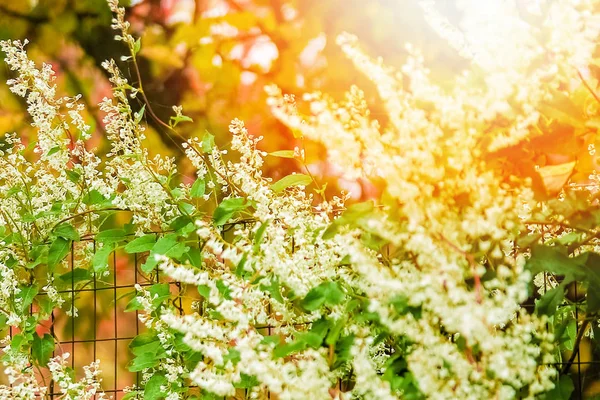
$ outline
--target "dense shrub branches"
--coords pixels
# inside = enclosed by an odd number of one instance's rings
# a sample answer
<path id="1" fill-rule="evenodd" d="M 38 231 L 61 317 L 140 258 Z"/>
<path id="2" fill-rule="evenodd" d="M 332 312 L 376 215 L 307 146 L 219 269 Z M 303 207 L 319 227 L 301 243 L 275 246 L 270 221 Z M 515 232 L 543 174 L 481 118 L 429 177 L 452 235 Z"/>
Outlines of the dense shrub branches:
<path id="1" fill-rule="evenodd" d="M 345 54 L 376 84 L 389 116 L 385 128 L 370 117 L 362 91 L 353 87 L 341 103 L 319 93 L 305 96 L 311 114 L 298 113 L 293 99 L 274 87 L 267 88 L 273 113 L 298 136 L 325 143 L 332 162 L 342 166 L 347 176 L 383 179 L 386 191 L 378 201 L 345 206 L 346 196 L 327 199 L 312 175 L 294 174 L 275 182 L 261 174 L 264 154 L 239 119 L 230 123 L 231 148 L 220 149 L 209 134 L 180 143 L 197 172 L 193 185 L 182 184 L 174 159 L 158 156 L 151 159 L 144 144 L 143 113 L 156 117 L 148 103 L 136 114 L 130 105 L 131 98 L 145 99 L 142 86 L 129 83 L 112 60 L 104 63 L 113 85 L 113 97 L 100 103 L 111 150 L 104 161 L 85 146 L 88 132 L 77 97 L 57 97 L 51 66 L 35 67 L 20 41 L 2 42 L 5 60 L 16 77 L 8 82 L 14 94 L 24 97 L 37 132 L 32 155 L 18 134 L 7 135 L 0 163 L 0 322 L 20 332 L 5 340 L 3 361 L 11 384 L 0 389 L 5 398 L 35 398 L 48 392 L 30 367 L 45 368 L 68 398 L 90 398 L 102 392 L 97 361 L 85 369 L 85 378 L 77 384 L 65 369 L 66 354 L 51 358 L 55 338 L 35 330 L 58 307 L 77 318 L 73 299 L 60 295 L 68 252 L 88 274 L 80 284 L 107 273 L 109 253 L 118 249 L 148 257 L 140 269 L 150 276 L 156 268 L 173 280 L 199 293 L 191 311 L 182 315 L 175 309 L 168 283 L 137 288 L 128 310 L 137 310 L 147 330 L 132 341 L 130 371 L 143 372 L 142 386 L 129 388 L 131 397 L 179 399 L 194 397 L 189 384 L 197 385 L 205 398 L 246 394 L 251 398 L 265 398 L 272 392 L 280 399 L 367 398 L 533 398 L 554 388 L 558 371 L 551 365 L 559 359 L 553 327 L 566 283 L 587 279 L 586 271 L 597 258 L 593 252 L 569 258 L 575 249 L 588 252 L 596 239 L 595 226 L 583 227 L 585 235 L 557 243 L 573 247 L 540 246 L 524 224 L 540 217 L 544 226 L 558 219 L 571 223 L 578 213 L 595 211 L 587 190 L 542 203 L 538 199 L 552 195 L 547 179 L 536 187 L 533 175 L 519 175 L 498 160 L 498 154 L 556 126 L 541 110 L 551 110 L 558 96 L 583 88 L 593 97 L 578 68 L 593 65 L 599 15 L 593 3 L 562 0 L 527 10 L 545 21 L 543 31 L 526 22 L 509 2 L 498 2 L 492 13 L 475 1 L 462 1 L 465 17 L 460 31 L 435 11 L 431 2 L 421 2 L 428 19 L 474 65 L 447 89 L 433 83 L 416 48 L 398 74 L 361 52 L 353 35 L 342 35 L 338 41 Z M 528 313 L 520 306 L 529 296 L 532 277 L 544 269 L 555 273 L 556 292 L 542 298 L 535 313 Z M 124 12 L 116 1 L 108 1 L 115 15 L 113 24 L 133 63 L 141 45 L 129 34 Z M 161 123 L 177 139 L 177 124 L 193 122 L 177 106 L 169 124 Z M 104 220 L 115 213 L 128 217 L 126 226 L 107 230 Z M 276 152 L 275 156 L 303 159 L 302 150 Z M 566 230 L 551 232 L 551 240 L 577 230 L 569 223 Z M 566 31 L 578 45 L 558 39 Z M 557 124 L 566 124 L 564 115 L 555 112 Z M 97 247 L 80 240 L 94 236 Z M 585 283 L 592 289 L 600 284 L 592 279 Z M 588 296 L 590 316 L 596 301 Z M 314 184 L 319 197 L 306 189 Z M 552 56 L 553 64 L 539 61 Z"/>

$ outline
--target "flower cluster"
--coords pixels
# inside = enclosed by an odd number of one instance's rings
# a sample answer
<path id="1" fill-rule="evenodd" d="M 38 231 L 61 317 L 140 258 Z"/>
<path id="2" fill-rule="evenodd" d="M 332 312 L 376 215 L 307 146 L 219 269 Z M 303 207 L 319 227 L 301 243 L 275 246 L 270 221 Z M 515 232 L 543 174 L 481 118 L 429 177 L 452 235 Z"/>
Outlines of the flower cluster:
<path id="1" fill-rule="evenodd" d="M 409 57 L 399 73 L 366 55 L 355 37 L 344 33 L 338 41 L 343 51 L 375 84 L 389 117 L 384 125 L 372 118 L 363 93 L 354 86 L 340 103 L 319 92 L 302 97 L 310 106 L 308 116 L 297 111 L 294 98 L 275 87 L 267 87 L 272 112 L 298 136 L 323 143 L 348 179 L 375 178 L 385 182 L 384 195 L 375 202 L 346 205 L 347 196 L 327 198 L 312 175 L 292 174 L 275 182 L 261 173 L 265 154 L 240 120 L 231 121 L 231 148 L 219 149 L 210 133 L 181 144 L 196 172 L 194 184 L 183 184 L 174 159 L 150 156 L 145 144 L 144 115 L 157 118 L 148 103 L 136 111 L 129 99 L 145 96 L 140 82 L 131 85 L 111 59 L 103 64 L 114 90 L 100 105 L 110 150 L 104 162 L 84 145 L 89 132 L 78 97 L 57 98 L 51 66 L 35 67 L 21 42 L 1 42 L 6 61 L 17 77 L 8 82 L 14 93 L 25 98 L 38 136 L 33 155 L 16 135 L 7 135 L 0 159 L 0 323 L 19 329 L 3 349 L 10 387 L 0 387 L 0 395 L 9 398 L 32 398 L 46 394 L 31 367 L 47 368 L 65 398 L 103 398 L 97 361 L 84 369 L 84 379 L 76 383 L 65 367 L 67 354 L 50 357 L 55 338 L 37 333 L 35 326 L 67 302 L 75 319 L 74 294 L 68 303 L 59 293 L 67 255 L 96 276 L 106 272 L 108 255 L 118 249 L 147 258 L 141 269 L 151 277 L 161 276 L 168 281 L 137 287 L 128 309 L 137 310 L 146 330 L 132 340 L 130 371 L 142 373 L 141 387 L 129 388 L 133 394 L 159 396 L 172 400 L 188 397 L 192 385 L 208 396 L 237 396 L 263 400 L 273 394 L 279 399 L 509 398 L 534 398 L 555 387 L 556 338 L 547 327 L 557 306 L 544 295 L 534 314 L 520 307 L 530 294 L 530 283 L 549 253 L 575 269 L 562 280 L 553 278 L 554 291 L 584 275 L 587 259 L 569 257 L 554 248 L 530 245 L 538 238 L 524 228 L 523 217 L 539 212 L 531 179 L 505 172 L 497 154 L 537 134 L 543 107 L 561 91 L 571 89 L 593 56 L 594 40 L 600 28 L 593 2 L 565 0 L 549 3 L 538 1 L 526 12 L 543 19 L 543 32 L 521 18 L 513 2 L 496 2 L 492 8 L 467 0 L 457 2 L 465 17 L 460 28 L 452 26 L 428 1 L 421 1 L 428 22 L 474 65 L 448 88 L 435 84 L 419 50 L 407 45 Z M 116 0 L 110 0 L 117 37 L 127 45 L 134 68 L 140 45 L 128 32 L 129 26 Z M 127 227 L 106 232 L 104 218 L 119 212 L 130 217 Z M 176 106 L 174 118 L 160 125 L 175 135 L 178 122 L 192 121 Z M 594 244 L 594 228 L 587 228 L 582 238 L 557 238 L 566 243 Z M 547 206 L 559 216 L 569 211 L 558 201 Z M 92 248 L 80 240 L 96 236 L 100 246 Z M 575 47 L 558 38 L 567 33 L 578 43 Z M 577 212 L 589 211 L 589 200 L 579 203 Z M 521 231 L 535 238 L 522 246 Z M 183 297 L 193 303 L 190 311 L 181 306 Z M 305 158 L 298 148 L 285 156 Z M 531 248 L 528 260 L 518 248 Z M 306 186 L 318 186 L 317 197 Z"/>

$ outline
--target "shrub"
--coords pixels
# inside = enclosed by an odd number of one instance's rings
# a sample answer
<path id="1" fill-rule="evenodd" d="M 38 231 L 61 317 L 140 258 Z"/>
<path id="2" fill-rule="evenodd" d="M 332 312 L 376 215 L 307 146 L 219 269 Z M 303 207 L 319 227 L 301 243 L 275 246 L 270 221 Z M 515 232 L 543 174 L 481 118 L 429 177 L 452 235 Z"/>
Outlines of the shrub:
<path id="1" fill-rule="evenodd" d="M 384 181 L 384 193 L 378 201 L 347 205 L 345 195 L 329 199 L 310 172 L 290 175 L 276 182 L 262 175 L 263 154 L 240 120 L 232 121 L 230 149 L 220 149 L 209 134 L 180 143 L 197 172 L 193 185 L 182 184 L 174 159 L 149 156 L 144 144 L 144 117 L 156 118 L 142 88 L 127 81 L 113 60 L 104 64 L 113 85 L 113 97 L 100 103 L 111 150 L 104 161 L 85 145 L 89 133 L 78 97 L 58 97 L 49 64 L 39 69 L 29 60 L 22 42 L 1 42 L 8 66 L 17 76 L 8 82 L 13 92 L 25 99 L 37 134 L 32 155 L 17 134 L 7 135 L 0 163 L 0 222 L 3 236 L 0 252 L 0 319 L 19 332 L 5 341 L 3 362 L 12 385 L 0 387 L 3 398 L 35 398 L 48 392 L 31 367 L 47 367 L 67 398 L 90 398 L 101 393 L 97 362 L 88 368 L 82 381 L 74 382 L 65 365 L 66 355 L 51 358 L 55 338 L 35 330 L 55 308 L 66 307 L 74 318 L 78 311 L 60 295 L 66 257 L 70 252 L 86 276 L 105 274 L 108 255 L 117 248 L 129 253 L 150 253 L 142 269 L 149 273 L 156 267 L 171 279 L 199 292 L 202 299 L 195 311 L 181 316 L 174 308 L 168 286 L 138 287 L 129 308 L 138 311 L 147 329 L 132 341 L 130 370 L 143 372 L 143 387 L 131 389 L 129 397 L 191 399 L 190 384 L 199 386 L 203 398 L 234 395 L 245 388 L 250 398 L 265 398 L 269 392 L 281 399 L 362 398 L 533 398 L 558 387 L 549 396 L 569 394 L 573 385 L 557 376 L 563 325 L 570 323 L 557 314 L 567 286 L 577 279 L 588 287 L 586 320 L 581 322 L 583 331 L 597 315 L 596 230 L 597 203 L 591 190 L 567 191 L 555 200 L 556 180 L 566 181 L 576 163 L 558 166 L 567 176 L 556 173 L 557 166 L 510 163 L 528 151 L 528 141 L 569 128 L 569 132 L 595 134 L 598 125 L 592 114 L 582 117 L 581 108 L 597 96 L 578 68 L 593 66 L 599 16 L 591 2 L 563 1 L 528 11 L 546 19 L 545 33 L 522 21 L 514 7 L 499 1 L 491 14 L 475 1 L 466 1 L 463 31 L 457 30 L 425 1 L 422 7 L 431 22 L 474 66 L 455 80 L 449 90 L 432 82 L 417 50 L 409 47 L 410 57 L 399 74 L 363 54 L 352 35 L 341 35 L 338 43 L 356 66 L 371 78 L 387 108 L 386 126 L 371 119 L 362 91 L 353 87 L 341 104 L 320 93 L 305 96 L 310 115 L 300 114 L 292 98 L 275 87 L 267 88 L 273 113 L 299 137 L 319 141 L 328 148 L 331 161 L 343 167 L 347 178 L 368 177 Z M 129 34 L 123 11 L 111 0 L 117 37 L 126 44 L 133 71 L 141 44 Z M 543 295 L 532 314 L 521 306 L 531 294 L 532 276 L 549 271 L 556 287 Z M 177 124 L 193 122 L 178 109 L 164 129 L 178 140 Z M 104 219 L 116 213 L 130 216 L 125 227 L 108 229 Z M 304 161 L 302 149 L 272 154 Z M 85 237 L 95 237 L 98 247 L 84 246 L 71 246 Z M 129 101 L 139 98 L 145 106 L 135 113 Z M 220 233 L 225 223 L 235 226 L 229 238 Z M 236 155 L 232 161 L 224 157 L 230 150 Z"/>

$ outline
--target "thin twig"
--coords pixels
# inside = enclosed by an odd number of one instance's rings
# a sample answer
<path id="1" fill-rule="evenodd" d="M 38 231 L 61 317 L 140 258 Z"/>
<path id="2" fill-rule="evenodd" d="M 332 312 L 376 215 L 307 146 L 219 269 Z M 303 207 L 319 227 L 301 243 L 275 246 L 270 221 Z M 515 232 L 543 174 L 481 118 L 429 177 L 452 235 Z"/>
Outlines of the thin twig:
<path id="1" fill-rule="evenodd" d="M 561 374 L 566 374 L 570 368 L 573 363 L 579 352 L 580 343 L 587 328 L 590 322 L 590 319 L 585 319 L 582 324 L 576 338 L 571 356 L 567 362 L 563 367 Z"/>
<path id="2" fill-rule="evenodd" d="M 463 255 L 467 260 L 470 266 L 473 276 L 475 283 L 476 299 L 479 304 L 481 304 L 483 299 L 482 294 L 482 287 L 481 280 L 479 276 L 476 271 L 477 266 L 479 265 L 475 260 L 473 255 L 461 249 L 440 233 L 437 236 L 454 250 L 459 253 Z"/>
<path id="3" fill-rule="evenodd" d="M 579 69 L 577 69 L 577 73 L 579 77 L 584 85 L 592 95 L 596 101 L 600 103 L 600 98 L 596 93 L 589 85 L 588 83 L 583 76 Z"/>

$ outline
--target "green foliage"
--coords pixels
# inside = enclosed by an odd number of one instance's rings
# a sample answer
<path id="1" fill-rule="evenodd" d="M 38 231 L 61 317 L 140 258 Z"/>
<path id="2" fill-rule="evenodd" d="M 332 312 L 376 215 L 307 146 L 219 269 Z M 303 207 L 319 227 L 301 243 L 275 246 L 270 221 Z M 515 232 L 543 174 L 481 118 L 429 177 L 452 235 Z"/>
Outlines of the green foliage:
<path id="1" fill-rule="evenodd" d="M 54 229 L 54 233 L 58 236 L 63 238 L 63 239 L 75 241 L 79 241 L 80 240 L 80 236 L 76 229 L 70 224 L 66 223 L 63 223 Z"/>
<path id="2" fill-rule="evenodd" d="M 71 247 L 71 240 L 69 240 L 59 236 L 53 242 L 48 251 L 48 268 L 53 271 L 59 263 L 65 258 L 70 251 Z"/>
<path id="3" fill-rule="evenodd" d="M 279 180 L 271 185 L 271 189 L 275 192 L 280 192 L 290 187 L 295 186 L 306 186 L 312 183 L 313 179 L 310 176 L 302 174 L 292 174 L 294 175 L 289 175 Z"/>
<path id="4" fill-rule="evenodd" d="M 547 291 L 536 303 L 535 308 L 536 313 L 541 315 L 542 314 L 550 316 L 554 315 L 559 305 L 561 305 L 564 299 L 565 288 L 565 284 L 561 283 L 560 285 Z"/>
<path id="5" fill-rule="evenodd" d="M 566 194 L 560 202 L 552 202 L 551 178 L 566 183 L 542 168 L 534 177 L 547 179 L 534 189 L 551 212 L 535 210 L 535 217 L 561 229 L 514 238 L 519 227 L 497 226 L 506 237 L 489 239 L 474 232 L 456 232 L 439 221 L 418 221 L 418 234 L 406 228 L 413 215 L 400 209 L 405 205 L 388 190 L 381 200 L 317 210 L 302 187 L 315 183 L 322 198 L 327 199 L 326 183 L 318 186 L 311 175 L 289 174 L 274 183 L 252 175 L 241 177 L 268 194 L 270 202 L 258 204 L 256 193 L 241 191 L 235 183 L 240 179 L 216 144 L 224 142 L 222 120 L 209 100 L 219 98 L 219 113 L 245 110 L 240 81 L 251 74 L 262 88 L 264 75 L 281 84 L 317 86 L 320 80 L 301 68 L 300 55 L 323 26 L 279 15 L 284 6 L 251 1 L 225 16 L 207 17 L 200 11 L 196 22 L 166 27 L 154 20 L 143 39 L 125 41 L 130 53 L 126 58 L 136 83 L 125 83 L 114 89 L 126 99 L 137 97 L 141 104 L 118 101 L 114 110 L 123 123 L 117 137 L 132 128 L 130 142 L 101 160 L 111 168 L 101 172 L 115 181 L 100 190 L 89 187 L 92 177 L 79 156 L 69 148 L 83 135 L 77 128 L 43 150 L 43 156 L 16 172 L 39 183 L 24 171 L 39 164 L 50 181 L 60 175 L 65 190 L 59 198 L 42 201 L 18 181 L 1 196 L 20 219 L 0 227 L 2 241 L 10 250 L 1 265 L 16 272 L 18 288 L 7 295 L 13 310 L 0 314 L 0 327 L 5 325 L 11 311 L 23 317 L 10 346 L 28 356 L 35 366 L 47 366 L 55 346 L 50 334 L 39 335 L 35 329 L 58 305 L 42 287 L 51 283 L 59 290 L 75 284 L 81 287 L 108 271 L 109 259 L 119 249 L 146 259 L 141 271 L 151 284 L 136 290 L 126 309 L 143 313 L 149 329 L 134 338 L 128 347 L 133 355 L 128 369 L 150 377 L 142 388 L 127 396 L 162 400 L 170 392 L 183 392 L 191 372 L 200 362 L 212 373 L 225 374 L 230 367 L 248 363 L 248 348 L 237 348 L 244 339 L 260 343 L 262 355 L 293 370 L 312 357 L 323 357 L 333 376 L 353 380 L 355 353 L 367 342 L 366 354 L 377 353 L 372 379 L 388 383 L 392 394 L 416 400 L 425 397 L 409 365 L 410 353 L 418 346 L 398 332 L 397 326 L 415 321 L 413 331 L 420 326 L 449 346 L 460 327 L 444 326 L 436 306 L 420 298 L 394 292 L 407 283 L 398 276 L 420 276 L 421 264 L 433 254 L 418 254 L 419 244 L 441 256 L 440 275 L 450 269 L 461 278 L 442 288 L 447 291 L 466 287 L 464 300 L 488 295 L 486 286 L 499 276 L 505 260 L 485 248 L 510 241 L 530 255 L 525 266 L 533 274 L 547 273 L 554 286 L 536 298 L 535 316 L 545 316 L 556 337 L 557 349 L 573 350 L 577 346 L 579 322 L 572 315 L 573 307 L 582 305 L 588 319 L 594 320 L 600 310 L 600 257 L 595 250 L 599 217 L 595 200 Z M 281 53 L 273 68 L 264 72 L 229 56 L 237 39 L 219 42 L 205 40 L 213 23 L 236 27 L 244 37 L 257 31 Z M 191 161 L 209 167 L 190 187 L 186 167 L 169 169 L 167 159 L 149 157 L 155 146 L 135 148 L 144 124 L 150 124 L 149 140 L 177 138 L 174 154 L 188 134 L 217 123 L 213 134 L 207 131 L 199 141 L 186 141 L 195 153 Z M 581 94 L 554 93 L 555 102 L 539 107 L 545 118 L 538 129 L 577 131 L 582 138 L 598 126 L 594 119 L 579 124 L 584 115 L 577 102 Z M 191 75 L 198 71 L 202 82 L 172 92 L 190 105 L 190 117 L 176 109 L 176 116 L 155 116 L 153 85 L 142 86 L 146 74 L 180 85 L 181 71 Z M 90 33 L 79 28 L 80 13 L 101 17 L 106 11 L 89 3 L 76 10 L 58 10 L 42 18 L 40 24 L 82 43 L 81 49 L 100 49 L 79 38 Z M 453 218 L 462 223 L 473 200 L 463 192 L 443 198 L 442 182 L 427 182 L 427 171 L 409 171 L 399 179 L 411 184 L 397 191 L 423 186 L 428 194 L 450 204 Z M 177 296 L 168 282 L 158 281 L 158 256 L 165 256 L 185 279 L 200 282 L 187 298 L 185 284 Z M 197 324 L 185 334 L 164 322 L 179 315 L 177 300 L 196 301 L 195 289 L 203 299 L 190 315 Z M 303 133 L 297 128 L 292 133 L 304 149 L 272 151 L 268 154 L 296 168 L 296 163 L 311 164 L 318 155 L 305 155 Z M 481 346 L 460 336 L 452 344 L 476 371 L 484 354 Z M 81 259 L 87 261 L 66 271 L 61 267 L 76 243 L 92 237 L 98 242 L 92 257 L 83 250 L 71 254 L 74 264 Z M 547 398 L 568 399 L 575 388 L 569 376 L 561 376 Z M 239 390 L 265 385 L 264 377 L 238 373 L 232 385 Z M 358 125 L 366 130 L 369 122 L 338 107 L 334 116 L 343 120 L 344 131 Z M 214 225 L 226 233 L 216 236 L 211 225 L 209 238 L 195 230 L 212 214 Z M 491 176 L 509 187 L 522 177 L 489 170 Z M 303 4 L 298 15 L 316 7 L 326 16 L 329 5 L 311 0 Z M 165 367 L 171 361 L 186 370 L 172 382 Z M 281 326 L 270 336 L 255 326 L 258 320 Z M 570 284 L 581 283 L 585 294 L 574 300 L 570 296 Z M 225 226 L 244 217 L 256 226 L 247 229 Z M 275 124 L 259 111 L 257 119 L 264 130 Z M 374 95 L 347 100 L 353 110 Z M 46 162 L 64 154 L 62 171 Z M 442 235 L 465 234 L 458 246 Z M 198 86 L 218 95 L 197 97 Z M 269 319 L 250 307 L 269 307 Z M 434 104 L 424 104 L 428 117 L 437 113 Z M 379 294 L 373 290 L 378 280 L 389 292 Z M 453 375 L 451 362 L 444 360 L 443 373 Z M 428 213 L 438 211 L 425 207 L 421 220 L 434 219 Z M 25 155 L 41 145 L 33 140 L 30 148 L 18 151 Z M 450 182 L 455 171 L 448 167 L 442 176 Z M 393 131 L 395 114 L 382 124 Z M 33 204 L 55 204 L 40 213 Z M 202 389 L 201 398 L 217 398 L 216 394 Z M 351 255 L 361 256 L 367 265 L 355 264 Z M 495 326 L 488 326 L 490 335 L 503 333 Z M 219 342 L 209 351 L 191 349 L 206 346 Z M 49 126 L 70 125 L 63 121 L 50 121 Z M 381 232 L 390 223 L 398 232 Z M 442 163 L 442 150 L 431 158 Z M 385 280 L 397 280 L 397 285 L 384 286 Z M 355 79 L 341 76 L 334 84 Z M 242 9 L 260 6 L 260 13 Z M 495 163 L 491 160 L 477 160 L 478 164 Z M 346 239 L 348 249 L 336 241 Z M 245 316 L 252 322 L 242 328 Z M 350 396 L 364 396 L 358 390 Z"/>
<path id="6" fill-rule="evenodd" d="M 314 311 L 324 306 L 334 306 L 341 303 L 345 297 L 344 293 L 336 282 L 325 282 L 310 290 L 306 296 L 302 301 L 302 307 L 308 311 Z"/>
<path id="7" fill-rule="evenodd" d="M 549 400 L 567 400 L 571 399 L 571 395 L 574 390 L 574 385 L 571 377 L 563 375 L 558 381 L 554 389 L 545 394 L 544 399 Z"/>
<path id="8" fill-rule="evenodd" d="M 202 179 L 197 179 L 192 186 L 190 191 L 190 195 L 195 198 L 199 198 L 203 196 L 204 196 L 206 188 L 205 187 L 205 181 Z"/>
<path id="9" fill-rule="evenodd" d="M 124 248 L 125 251 L 130 254 L 135 253 L 139 253 L 149 251 L 153 248 L 157 241 L 156 235 L 152 234 L 146 234 L 135 239 L 129 242 Z"/>
<path id="10" fill-rule="evenodd" d="M 152 247 L 147 260 L 141 267 L 144 272 L 149 272 L 156 267 L 157 263 L 155 256 L 160 255 L 178 259 L 182 257 L 190 248 L 178 240 L 178 236 L 175 234 L 168 234 L 156 241 L 156 242 Z"/>
<path id="11" fill-rule="evenodd" d="M 32 355 L 34 360 L 38 365 L 43 367 L 46 366 L 55 348 L 54 338 L 49 334 L 45 334 L 41 337 L 36 333 L 34 333 L 32 347 Z"/>
<path id="12" fill-rule="evenodd" d="M 108 264 L 110 256 L 114 250 L 114 246 L 110 244 L 104 244 L 101 248 L 97 249 L 93 256 L 91 265 L 94 272 L 98 274 L 108 269 Z"/>
<path id="13" fill-rule="evenodd" d="M 39 291 L 39 287 L 35 284 L 30 285 L 23 285 L 19 286 L 19 292 L 16 294 L 15 299 L 16 300 L 14 305 L 15 309 L 19 314 L 23 315 L 32 304 L 35 298 Z"/>
<path id="14" fill-rule="evenodd" d="M 154 374 L 148 381 L 145 386 L 144 393 L 144 399 L 153 400 L 157 400 L 164 399 L 166 395 L 165 391 L 160 387 L 165 387 L 167 383 L 167 380 L 165 376 L 161 374 Z"/>
<path id="15" fill-rule="evenodd" d="M 247 208 L 248 204 L 246 199 L 241 197 L 236 197 L 223 200 L 215 210 L 213 214 L 214 224 L 217 226 L 222 226 L 233 217 L 236 213 L 241 211 Z"/>

